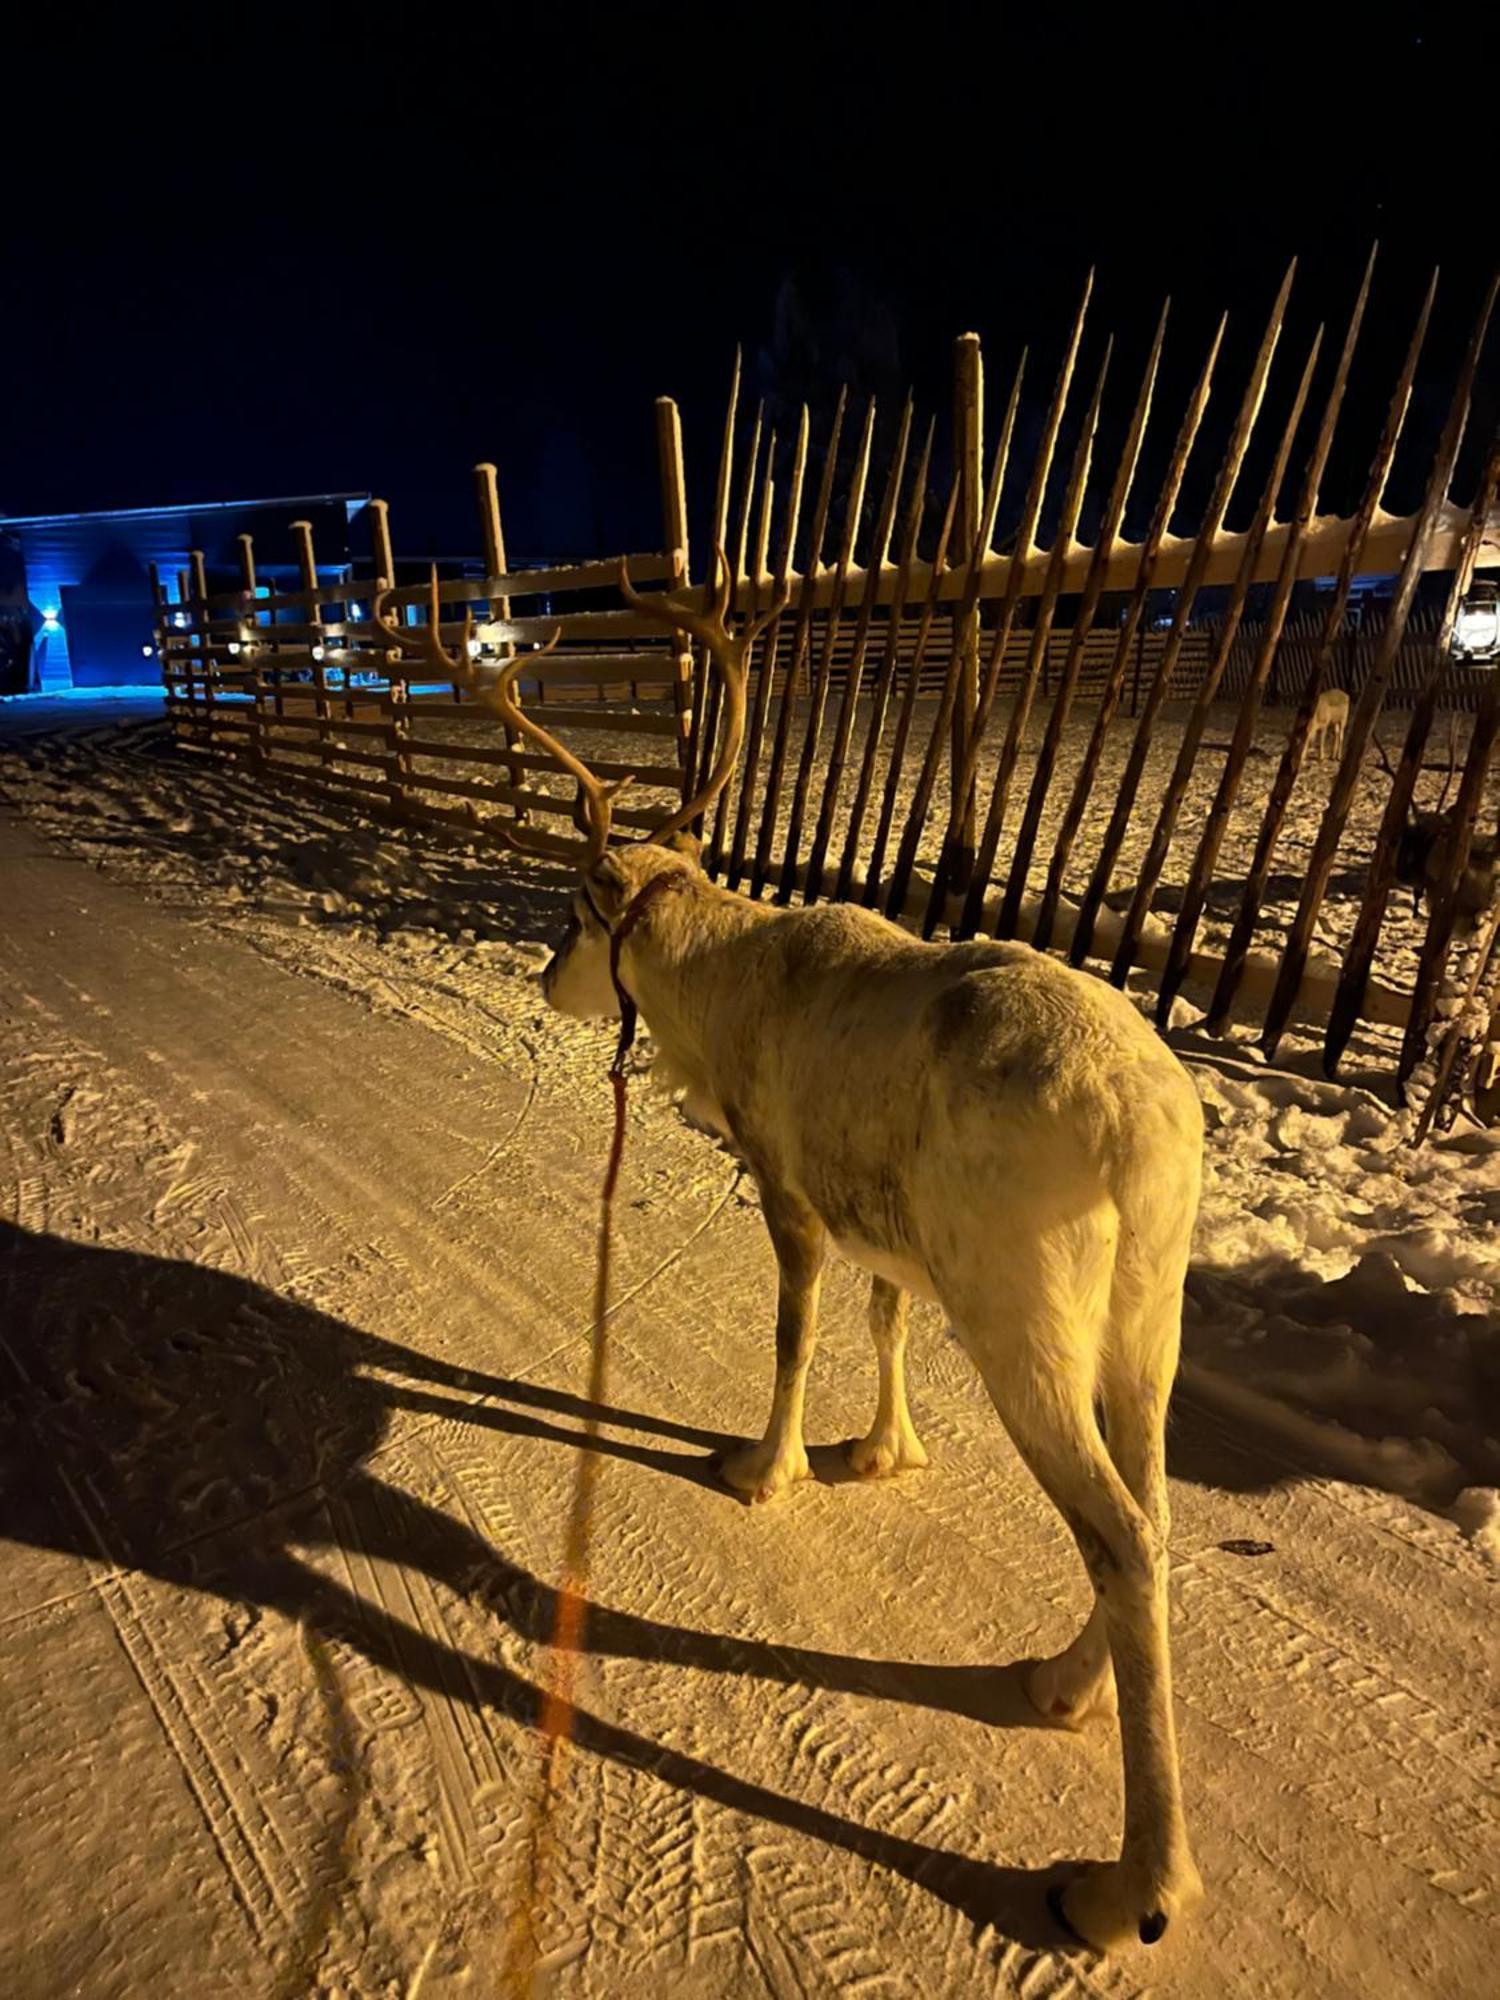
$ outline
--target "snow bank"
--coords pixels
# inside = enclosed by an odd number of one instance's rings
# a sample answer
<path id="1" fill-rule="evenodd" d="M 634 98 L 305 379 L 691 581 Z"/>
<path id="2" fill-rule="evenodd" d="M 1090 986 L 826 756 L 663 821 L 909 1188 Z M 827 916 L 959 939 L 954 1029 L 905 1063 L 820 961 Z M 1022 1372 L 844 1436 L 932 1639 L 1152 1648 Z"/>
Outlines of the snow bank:
<path id="1" fill-rule="evenodd" d="M 1337 1471 L 1446 1510 L 1491 1553 L 1500 1552 L 1495 1508 L 1470 1491 L 1500 1485 L 1500 1134 L 1462 1134 L 1412 1149 L 1407 1115 L 1394 1115 L 1363 1091 L 1270 1072 L 1255 1074 L 1194 1062 L 1209 1127 L 1205 1192 L 1185 1311 L 1183 1376 L 1194 1391 L 1317 1452 Z"/>

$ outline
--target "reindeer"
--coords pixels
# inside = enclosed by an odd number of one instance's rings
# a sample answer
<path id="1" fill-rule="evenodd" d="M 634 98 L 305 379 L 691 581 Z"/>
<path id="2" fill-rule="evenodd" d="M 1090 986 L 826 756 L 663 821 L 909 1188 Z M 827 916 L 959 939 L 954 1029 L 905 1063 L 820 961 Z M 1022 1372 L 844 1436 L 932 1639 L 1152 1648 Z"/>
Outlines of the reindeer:
<path id="1" fill-rule="evenodd" d="M 1307 747 L 1309 755 L 1316 744 L 1317 762 L 1325 760 L 1325 749 L 1330 748 L 1335 762 L 1341 757 L 1350 706 L 1349 694 L 1341 689 L 1326 688 L 1319 693 L 1308 730 Z"/>
<path id="2" fill-rule="evenodd" d="M 880 1377 L 874 1423 L 851 1457 L 868 1478 L 906 1473 L 927 1463 L 907 1406 L 903 1367 L 909 1294 L 939 1303 L 975 1365 L 1013 1443 L 1072 1531 L 1096 1596 L 1083 1630 L 1060 1655 L 1027 1668 L 1026 1690 L 1041 1719 L 1071 1727 L 1117 1702 L 1126 1790 L 1121 1856 L 1078 1873 L 1051 1898 L 1055 1916 L 1077 1937 L 1100 1949 L 1156 1940 L 1203 1896 L 1182 1815 L 1168 1648 L 1165 1416 L 1179 1350 L 1182 1291 L 1201 1184 L 1202 1115 L 1192 1080 L 1122 992 L 1015 942 L 922 943 L 872 911 L 839 904 L 773 909 L 714 885 L 700 869 L 685 832 L 726 785 L 741 747 L 750 646 L 780 605 L 731 633 L 731 569 L 721 549 L 710 601 L 637 593 L 622 562 L 620 589 L 638 615 L 700 641 L 722 684 L 724 723 L 718 754 L 704 788 L 642 843 L 609 847 L 612 793 L 515 703 L 516 659 L 485 687 L 471 665 L 467 619 L 456 655 L 443 648 L 435 580 L 427 628 L 385 627 L 392 643 L 461 681 L 578 780 L 588 847 L 567 933 L 541 978 L 550 1006 L 577 1019 L 608 1019 L 637 1006 L 652 1035 L 658 1068 L 690 1114 L 723 1135 L 750 1166 L 779 1268 L 774 1387 L 765 1437 L 722 1462 L 725 1482 L 753 1501 L 769 1501 L 810 1474 L 802 1422 L 822 1271 L 830 1243 L 873 1275 L 869 1315 Z"/>
<path id="3" fill-rule="evenodd" d="M 1436 809 L 1406 808 L 1406 821 L 1397 844 L 1394 872 L 1397 881 L 1412 891 L 1412 915 L 1418 915 L 1424 893 L 1430 902 L 1450 879 L 1455 859 L 1455 846 L 1461 837 L 1460 804 L 1446 805 L 1457 765 L 1457 715 L 1450 717 L 1447 768 Z M 1453 909 L 1453 927 L 1458 936 L 1470 936 L 1500 897 L 1500 834 L 1482 835 L 1471 833 L 1467 855 L 1459 878 Z M 1379 762 L 1394 784 L 1396 772 L 1377 733 L 1373 740 Z"/>

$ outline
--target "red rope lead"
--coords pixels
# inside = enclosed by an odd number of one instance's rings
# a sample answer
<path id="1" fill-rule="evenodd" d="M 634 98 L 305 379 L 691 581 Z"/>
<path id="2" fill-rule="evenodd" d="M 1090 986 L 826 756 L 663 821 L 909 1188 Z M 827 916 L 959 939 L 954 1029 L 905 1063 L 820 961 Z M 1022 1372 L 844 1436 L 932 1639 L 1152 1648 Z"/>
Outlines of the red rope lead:
<path id="1" fill-rule="evenodd" d="M 614 1130 L 602 1192 L 593 1305 L 592 1345 L 583 1448 L 579 1453 L 568 1521 L 563 1565 L 550 1642 L 554 1656 L 552 1683 L 543 1693 L 538 1722 L 547 1745 L 544 1781 L 531 1839 L 531 1866 L 512 1921 L 507 1956 L 512 1993 L 522 1997 L 530 1993 L 538 1956 L 536 1917 L 545 1900 L 555 1839 L 553 1820 L 562 1789 L 566 1748 L 576 1729 L 575 1689 L 586 1636 L 587 1609 L 586 1586 L 594 1497 L 602 1456 L 593 1448 L 600 1431 L 598 1412 L 606 1390 L 606 1326 L 609 1309 L 613 1206 L 623 1155 L 626 1127 L 626 1079 L 623 1066 L 630 1042 L 624 1034 L 609 1075 L 614 1097 Z"/>
<path id="2" fill-rule="evenodd" d="M 537 1963 L 536 1915 L 544 1904 L 554 1840 L 553 1817 L 561 1793 L 566 1747 L 575 1734 L 577 1715 L 574 1693 L 586 1635 L 587 1601 L 585 1593 L 595 1491 L 602 1457 L 595 1448 L 606 1385 L 606 1326 L 609 1309 L 613 1204 L 623 1155 L 626 1127 L 626 1064 L 637 1028 L 638 1008 L 620 978 L 620 951 L 652 902 L 667 891 L 685 886 L 686 875 L 670 873 L 651 878 L 636 894 L 610 935 L 610 969 L 620 1013 L 619 1035 L 609 1074 L 614 1098 L 614 1130 L 602 1192 L 593 1307 L 592 1351 L 582 1449 L 577 1465 L 551 1641 L 554 1658 L 552 1684 L 543 1692 L 538 1721 L 547 1746 L 544 1782 L 533 1831 L 529 1874 L 511 1923 L 507 1957 L 512 1993 L 529 1995 Z"/>

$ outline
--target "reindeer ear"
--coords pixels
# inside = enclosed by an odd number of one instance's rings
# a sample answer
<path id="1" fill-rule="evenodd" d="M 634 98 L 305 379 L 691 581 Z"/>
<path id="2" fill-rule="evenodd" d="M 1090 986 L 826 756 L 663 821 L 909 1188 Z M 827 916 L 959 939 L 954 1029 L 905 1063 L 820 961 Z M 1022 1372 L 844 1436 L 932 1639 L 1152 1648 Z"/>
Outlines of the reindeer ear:
<path id="1" fill-rule="evenodd" d="M 584 881 L 599 913 L 612 923 L 629 900 L 632 891 L 617 854 L 608 853 L 584 872 Z"/>
<path id="2" fill-rule="evenodd" d="M 696 866 L 701 866 L 702 840 L 686 829 L 680 829 L 666 836 L 659 844 L 664 847 L 683 856 Z"/>

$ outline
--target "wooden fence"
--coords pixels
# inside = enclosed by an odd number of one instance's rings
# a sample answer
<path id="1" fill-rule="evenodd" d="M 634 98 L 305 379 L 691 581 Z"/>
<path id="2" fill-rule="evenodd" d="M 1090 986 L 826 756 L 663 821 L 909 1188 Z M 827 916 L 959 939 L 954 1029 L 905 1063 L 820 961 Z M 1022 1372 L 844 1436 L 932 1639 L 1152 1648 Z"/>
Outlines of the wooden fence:
<path id="1" fill-rule="evenodd" d="M 1111 346 L 1077 396 L 1074 379 L 1090 333 L 1086 292 L 1052 385 L 1017 519 L 996 554 L 997 515 L 1022 393 L 1018 369 L 986 461 L 982 355 L 974 335 L 957 343 L 951 480 L 933 493 L 934 431 L 906 405 L 887 462 L 873 465 L 874 403 L 855 415 L 842 395 L 815 460 L 806 414 L 790 440 L 741 407 L 736 368 L 713 491 L 711 540 L 726 549 L 739 612 L 789 594 L 751 660 L 748 726 L 735 776 L 704 829 L 706 866 L 732 887 L 783 902 L 852 897 L 933 935 L 1020 935 L 1123 979 L 1147 968 L 1164 1023 L 1185 986 L 1206 1004 L 1210 1030 L 1249 1017 L 1272 1054 L 1293 1017 L 1317 1024 L 1331 1073 L 1359 1026 L 1401 1031 L 1400 1078 L 1423 1057 L 1460 910 L 1462 873 L 1481 828 L 1500 709 L 1500 674 L 1454 669 L 1448 639 L 1475 567 L 1500 561 L 1494 521 L 1500 450 L 1487 438 L 1479 493 L 1464 507 L 1449 495 L 1496 293 L 1482 301 L 1415 515 L 1393 518 L 1381 504 L 1422 354 L 1436 281 L 1422 301 L 1357 511 L 1347 520 L 1320 515 L 1317 502 L 1372 284 L 1368 268 L 1337 355 L 1323 368 L 1320 329 L 1279 412 L 1266 396 L 1293 275 L 1277 295 L 1245 383 L 1219 381 L 1222 322 L 1181 411 L 1156 408 L 1164 312 L 1113 465 L 1093 467 Z M 338 789 L 368 806 L 494 832 L 524 817 L 561 859 L 578 853 L 571 788 L 455 689 L 424 684 L 367 619 L 371 580 L 396 574 L 385 509 L 375 502 L 371 579 L 321 587 L 305 527 L 300 590 L 258 595 L 249 545 L 240 590 L 210 597 L 200 563 L 160 598 L 160 644 L 170 712 L 185 743 L 242 754 L 277 779 Z M 520 688 L 605 776 L 636 775 L 620 828 L 646 829 L 709 769 L 718 735 L 718 690 L 696 658 L 620 603 L 617 559 L 545 572 L 507 572 L 493 467 L 475 474 L 487 576 L 441 583 L 446 643 L 471 609 L 482 659 L 561 639 Z M 1417 793 L 1433 716 L 1443 701 L 1468 710 L 1457 806 L 1420 927 L 1393 900 L 1400 837 Z M 678 415 L 668 400 L 656 406 L 664 547 L 627 558 L 631 579 L 695 594 Z M 1170 532 L 1213 398 L 1233 414 L 1196 529 Z M 1347 686 L 1354 702 L 1338 767 L 1305 766 L 1312 710 L 1324 685 Z M 1172 439 L 1144 538 L 1128 541 L 1121 527 L 1152 426 Z M 1387 704 L 1405 709 L 1395 774 L 1371 787 L 1370 738 Z M 1246 465 L 1268 459 L 1247 528 L 1224 527 Z M 1394 578 L 1388 605 L 1350 629 L 1356 579 Z M 1334 581 L 1316 613 L 1288 618 L 1295 587 L 1316 576 Z M 1050 547 L 1036 543 L 1045 496 L 1060 486 Z M 1100 525 L 1091 545 L 1076 536 L 1093 485 Z M 424 589 L 395 591 L 403 619 L 421 620 Z M 1436 571 L 1443 607 L 1418 607 L 1418 587 Z M 1076 438 L 1068 465 L 1053 468 L 1066 417 Z"/>

